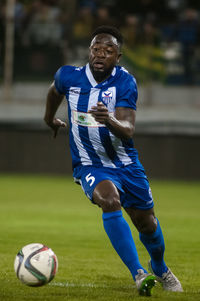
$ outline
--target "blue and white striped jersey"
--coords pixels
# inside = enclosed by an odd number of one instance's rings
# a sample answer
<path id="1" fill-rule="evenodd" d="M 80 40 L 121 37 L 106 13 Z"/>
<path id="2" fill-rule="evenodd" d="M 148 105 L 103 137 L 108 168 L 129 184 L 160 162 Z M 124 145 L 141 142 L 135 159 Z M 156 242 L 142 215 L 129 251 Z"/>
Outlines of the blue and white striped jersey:
<path id="1" fill-rule="evenodd" d="M 92 106 L 96 105 L 97 101 L 101 101 L 107 106 L 109 113 L 114 114 L 116 107 L 128 107 L 136 110 L 137 92 L 137 86 L 134 77 L 127 72 L 123 67 L 117 66 L 113 69 L 112 74 L 104 81 L 98 84 L 94 78 L 90 70 L 89 64 L 83 67 L 65 66 L 61 67 L 55 74 L 55 86 L 58 92 L 65 95 L 68 102 L 68 113 L 70 129 L 70 145 L 73 167 L 80 165 L 92 165 L 98 167 L 108 167 L 112 168 L 121 167 L 133 163 L 139 164 L 137 152 L 134 147 L 133 140 L 122 140 L 113 135 L 105 125 L 97 123 L 88 111 Z"/>

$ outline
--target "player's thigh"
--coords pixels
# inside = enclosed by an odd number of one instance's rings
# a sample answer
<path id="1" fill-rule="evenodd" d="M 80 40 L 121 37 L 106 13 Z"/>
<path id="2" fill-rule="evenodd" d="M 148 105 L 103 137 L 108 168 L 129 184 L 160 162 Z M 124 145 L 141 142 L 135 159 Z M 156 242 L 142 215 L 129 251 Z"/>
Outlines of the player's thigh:
<path id="1" fill-rule="evenodd" d="M 135 168 L 133 164 L 128 166 L 127 166 L 120 170 L 120 174 L 119 175 L 122 180 L 124 192 L 126 193 L 121 195 L 121 203 L 124 208 L 134 208 L 143 210 L 147 210 L 153 208 L 154 206 L 152 195 L 148 180 L 144 170 L 140 168 Z"/>
<path id="2" fill-rule="evenodd" d="M 104 180 L 100 182 L 99 182 L 95 188 L 93 194 L 93 202 L 97 204 L 102 208 L 104 212 L 109 212 L 119 210 L 121 209 L 120 196 L 117 188 L 113 182 L 109 180 Z"/>
<path id="3" fill-rule="evenodd" d="M 94 202 L 94 198 L 96 199 L 96 203 L 98 202 L 99 203 L 102 198 L 106 199 L 113 198 L 119 197 L 118 190 L 122 190 L 122 188 L 119 177 L 116 174 L 116 172 L 109 168 L 99 168 L 91 166 L 83 166 L 85 167 L 81 167 L 77 170 L 75 170 L 74 174 L 74 178 L 75 182 L 81 184 L 83 190 L 88 198 L 93 202 Z M 94 195 L 94 190 L 96 191 Z"/>

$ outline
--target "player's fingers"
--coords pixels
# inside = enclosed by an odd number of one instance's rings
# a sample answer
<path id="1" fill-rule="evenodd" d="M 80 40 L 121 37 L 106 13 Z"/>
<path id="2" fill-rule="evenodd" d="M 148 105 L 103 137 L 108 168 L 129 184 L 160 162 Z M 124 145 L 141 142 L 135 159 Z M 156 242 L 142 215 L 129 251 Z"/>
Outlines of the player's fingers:
<path id="1" fill-rule="evenodd" d="M 59 125 L 62 127 L 66 127 L 67 126 L 65 122 L 63 122 Z"/>
<path id="2" fill-rule="evenodd" d="M 103 107 L 107 108 L 104 103 L 100 102 L 98 102 L 97 105 L 97 107 Z"/>
<path id="3" fill-rule="evenodd" d="M 56 138 L 57 137 L 58 127 L 54 129 L 53 138 Z"/>
<path id="4" fill-rule="evenodd" d="M 96 118 L 108 118 L 108 116 L 109 116 L 107 112 L 105 112 L 101 111 L 101 112 L 98 111 L 92 114 L 92 116 Z"/>
<path id="5" fill-rule="evenodd" d="M 105 107 L 99 107 L 97 111 L 98 112 L 108 112 L 107 108 Z"/>
<path id="6" fill-rule="evenodd" d="M 98 102 L 97 105 L 98 106 L 92 106 L 90 110 L 89 111 L 90 113 L 94 111 L 102 111 L 103 110 L 104 111 L 105 110 L 106 112 L 107 108 L 102 102 Z"/>
<path id="7" fill-rule="evenodd" d="M 97 111 L 102 112 L 108 112 L 108 111 L 107 107 L 103 105 L 104 106 L 99 106 L 97 107 Z"/>
<path id="8" fill-rule="evenodd" d="M 96 121 L 101 123 L 105 123 L 108 119 L 104 117 L 98 117 L 100 118 L 95 118 Z"/>
<path id="9" fill-rule="evenodd" d="M 97 111 L 97 107 L 96 106 L 92 106 L 90 110 L 87 111 L 90 113 L 91 113 L 95 111 Z"/>
<path id="10" fill-rule="evenodd" d="M 66 127 L 66 123 L 59 119 L 54 119 L 54 125 L 60 127 Z"/>
<path id="11" fill-rule="evenodd" d="M 108 117 L 108 115 L 106 114 L 101 114 L 103 113 L 99 114 L 96 114 L 92 115 L 94 119 L 98 122 L 101 122 L 102 123 L 107 121 Z"/>

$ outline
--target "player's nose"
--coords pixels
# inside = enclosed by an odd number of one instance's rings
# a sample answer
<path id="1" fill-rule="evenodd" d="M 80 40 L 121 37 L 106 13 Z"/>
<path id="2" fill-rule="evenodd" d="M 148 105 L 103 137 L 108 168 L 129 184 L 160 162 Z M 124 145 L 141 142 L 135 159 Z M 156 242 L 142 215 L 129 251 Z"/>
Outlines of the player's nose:
<path id="1" fill-rule="evenodd" d="M 105 51 L 103 49 L 99 49 L 97 52 L 97 57 L 101 57 L 99 58 L 105 57 Z"/>

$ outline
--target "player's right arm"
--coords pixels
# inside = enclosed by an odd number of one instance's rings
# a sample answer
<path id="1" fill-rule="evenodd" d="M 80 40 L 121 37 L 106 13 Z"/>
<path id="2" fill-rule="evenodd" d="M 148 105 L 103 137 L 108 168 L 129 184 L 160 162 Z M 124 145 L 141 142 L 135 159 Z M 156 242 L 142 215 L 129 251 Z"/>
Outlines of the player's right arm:
<path id="1" fill-rule="evenodd" d="M 46 103 L 46 107 L 45 111 L 44 120 L 48 126 L 52 129 L 54 134 L 54 139 L 57 135 L 57 133 L 60 127 L 66 127 L 66 123 L 62 121 L 59 119 L 55 118 L 55 115 L 64 97 L 64 95 L 59 93 L 56 88 L 54 82 L 53 82 L 48 91 Z"/>

